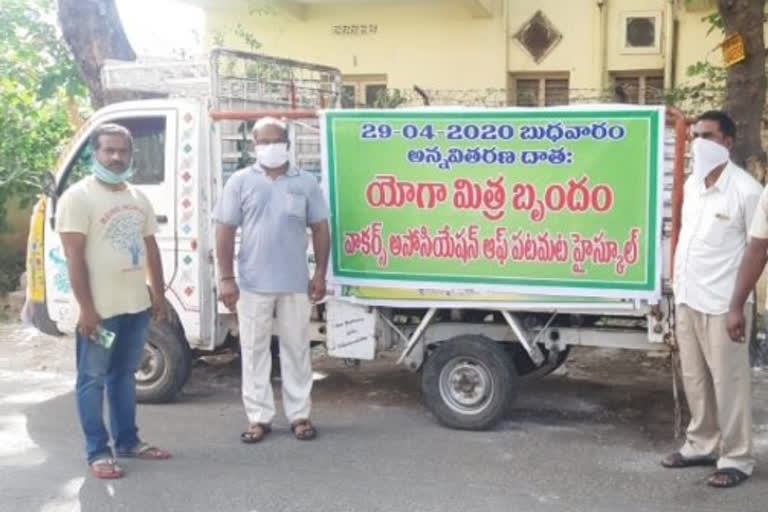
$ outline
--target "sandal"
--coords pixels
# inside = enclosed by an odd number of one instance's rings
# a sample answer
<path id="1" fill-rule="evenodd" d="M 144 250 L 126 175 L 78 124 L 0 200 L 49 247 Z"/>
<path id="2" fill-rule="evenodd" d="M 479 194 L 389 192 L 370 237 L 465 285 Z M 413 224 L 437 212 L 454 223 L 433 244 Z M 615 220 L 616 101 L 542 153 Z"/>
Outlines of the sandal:
<path id="1" fill-rule="evenodd" d="M 102 479 L 116 479 L 121 478 L 125 475 L 122 469 L 114 458 L 110 456 L 105 456 L 96 459 L 89 463 L 92 474 L 97 478 Z"/>
<path id="2" fill-rule="evenodd" d="M 686 458 L 679 452 L 675 452 L 661 460 L 661 465 L 666 468 L 685 468 L 699 466 L 712 466 L 716 464 L 716 459 L 709 457 L 702 457 Z"/>
<path id="3" fill-rule="evenodd" d="M 130 451 L 117 454 L 121 457 L 130 458 L 135 458 L 145 460 L 165 460 L 171 458 L 171 454 L 167 451 L 156 447 L 144 442 L 140 442 Z"/>
<path id="4" fill-rule="evenodd" d="M 735 468 L 724 468 L 716 471 L 710 477 L 707 482 L 708 486 L 719 488 L 727 488 L 734 487 L 741 484 L 749 478 L 749 475 Z"/>
<path id="5" fill-rule="evenodd" d="M 243 443 L 250 444 L 257 443 L 263 440 L 271 431 L 271 425 L 264 423 L 257 423 L 249 426 L 248 430 L 247 430 L 241 434 L 240 438 Z"/>
<path id="6" fill-rule="evenodd" d="M 309 419 L 303 419 L 295 421 L 291 425 L 291 429 L 296 439 L 306 441 L 315 439 L 317 435 L 317 431 L 313 426 Z"/>

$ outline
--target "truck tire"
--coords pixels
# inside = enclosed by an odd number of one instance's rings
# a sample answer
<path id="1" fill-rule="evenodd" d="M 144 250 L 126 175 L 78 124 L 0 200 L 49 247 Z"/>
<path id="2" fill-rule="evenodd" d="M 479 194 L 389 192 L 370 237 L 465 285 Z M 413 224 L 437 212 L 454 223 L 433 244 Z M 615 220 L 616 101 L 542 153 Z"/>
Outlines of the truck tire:
<path id="1" fill-rule="evenodd" d="M 144 351 L 144 356 L 136 373 L 136 385 L 137 401 L 144 403 L 164 403 L 173 400 L 186 382 L 190 374 L 192 365 L 192 354 L 179 321 L 172 308 L 168 305 L 168 316 L 166 320 L 159 323 L 151 321 Z"/>
<path id="2" fill-rule="evenodd" d="M 451 428 L 469 430 L 487 430 L 501 420 L 514 396 L 514 385 L 516 378 L 516 372 L 509 354 L 500 344 L 486 337 L 477 335 L 464 335 L 440 343 L 434 351 L 428 355 L 422 371 L 422 389 L 425 405 L 435 416 L 441 424 Z"/>

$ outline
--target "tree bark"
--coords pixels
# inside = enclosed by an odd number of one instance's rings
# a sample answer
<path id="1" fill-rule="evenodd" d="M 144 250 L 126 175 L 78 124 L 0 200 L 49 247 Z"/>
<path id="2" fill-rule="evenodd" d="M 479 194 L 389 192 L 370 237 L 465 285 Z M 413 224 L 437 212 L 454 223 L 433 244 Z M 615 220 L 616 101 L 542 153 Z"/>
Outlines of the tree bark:
<path id="1" fill-rule="evenodd" d="M 80 73 L 90 92 L 91 102 L 94 108 L 100 108 L 109 102 L 101 82 L 100 73 L 105 60 L 114 59 L 131 61 L 136 60 L 136 55 L 127 38 L 114 0 L 58 0 L 58 16 L 63 35 L 76 60 Z"/>
<path id="2" fill-rule="evenodd" d="M 740 33 L 745 42 L 746 60 L 732 66 L 727 69 L 724 109 L 732 116 L 737 125 L 737 136 L 731 154 L 733 160 L 744 167 L 761 182 L 765 183 L 766 155 L 762 147 L 762 120 L 766 102 L 766 52 L 764 38 L 765 0 L 718 0 L 718 9 L 723 22 L 726 35 Z M 768 365 L 768 340 L 757 337 L 757 329 L 753 328 L 750 343 L 750 356 L 754 366 Z M 762 279 L 757 286 L 764 286 Z"/>
<path id="3" fill-rule="evenodd" d="M 726 36 L 739 32 L 744 40 L 747 59 L 728 68 L 727 72 L 724 110 L 730 114 L 736 123 L 738 132 L 731 155 L 734 162 L 746 168 L 762 182 L 765 181 L 765 171 L 766 155 L 762 147 L 762 125 L 763 111 L 766 104 L 766 66 L 764 34 L 765 0 L 718 0 L 718 9 L 723 22 Z"/>

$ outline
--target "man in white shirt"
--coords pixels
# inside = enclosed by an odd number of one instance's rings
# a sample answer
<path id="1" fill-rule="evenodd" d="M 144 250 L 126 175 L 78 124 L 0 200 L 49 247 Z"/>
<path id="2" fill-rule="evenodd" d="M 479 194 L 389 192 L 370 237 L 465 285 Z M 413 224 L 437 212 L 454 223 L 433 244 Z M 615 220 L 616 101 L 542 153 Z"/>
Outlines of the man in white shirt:
<path id="1" fill-rule="evenodd" d="M 684 387 L 691 415 L 685 442 L 679 451 L 664 458 L 661 464 L 669 469 L 703 465 L 718 465 L 707 483 L 714 487 L 730 487 L 740 484 L 751 475 L 754 465 L 752 450 L 751 390 L 749 357 L 746 345 L 732 342 L 727 332 L 727 318 L 739 264 L 745 251 L 748 230 L 761 194 L 761 185 L 745 171 L 730 161 L 729 154 L 736 132 L 735 123 L 722 111 L 709 111 L 700 116 L 694 128 L 693 155 L 693 173 L 685 183 L 681 234 L 674 261 L 674 291 L 676 307 L 676 335 L 680 353 Z"/>

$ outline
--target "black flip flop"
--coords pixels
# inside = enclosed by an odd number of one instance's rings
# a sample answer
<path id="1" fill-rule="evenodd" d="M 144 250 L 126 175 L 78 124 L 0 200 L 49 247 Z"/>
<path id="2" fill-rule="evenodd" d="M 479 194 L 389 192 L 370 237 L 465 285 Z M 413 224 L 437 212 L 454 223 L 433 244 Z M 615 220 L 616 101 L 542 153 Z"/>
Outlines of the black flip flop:
<path id="1" fill-rule="evenodd" d="M 271 432 L 271 425 L 267 424 L 260 423 L 253 425 L 246 431 L 241 434 L 240 438 L 242 443 L 248 444 L 252 444 L 260 442 Z M 260 429 L 257 431 L 254 429 L 256 428 Z"/>
<path id="2" fill-rule="evenodd" d="M 701 466 L 712 466 L 716 465 L 716 459 L 709 457 L 705 457 L 685 458 L 680 452 L 676 452 L 661 460 L 661 465 L 666 468 L 672 468 L 674 469 Z"/>
<path id="3" fill-rule="evenodd" d="M 723 468 L 714 472 L 707 482 L 708 486 L 719 488 L 728 488 L 738 486 L 749 478 L 749 475 L 735 468 Z M 726 477 L 722 483 L 717 480 L 722 477 Z"/>

